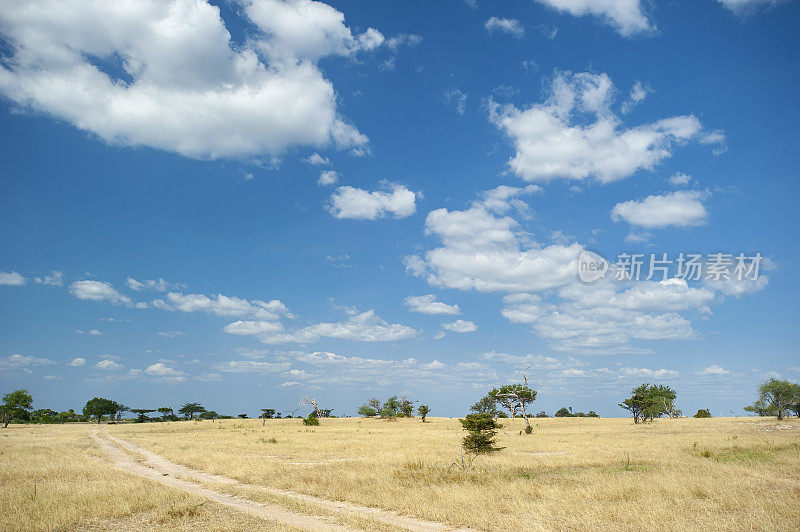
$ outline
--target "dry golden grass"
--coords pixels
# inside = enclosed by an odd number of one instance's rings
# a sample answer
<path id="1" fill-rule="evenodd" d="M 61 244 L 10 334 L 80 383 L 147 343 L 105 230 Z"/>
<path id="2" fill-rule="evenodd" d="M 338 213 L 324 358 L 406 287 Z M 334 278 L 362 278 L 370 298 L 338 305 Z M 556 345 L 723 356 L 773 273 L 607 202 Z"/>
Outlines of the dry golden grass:
<path id="1" fill-rule="evenodd" d="M 506 449 L 496 455 L 478 458 L 471 468 L 464 469 L 450 465 L 459 459 L 459 439 L 463 434 L 457 419 L 433 418 L 429 424 L 406 418 L 393 422 L 370 419 L 324 419 L 320 427 L 306 428 L 297 420 L 269 420 L 263 428 L 260 420 L 235 420 L 111 426 L 108 431 L 182 464 L 256 485 L 269 486 L 387 509 L 453 525 L 498 530 L 585 528 L 732 529 L 797 530 L 800 514 L 800 421 L 744 418 L 698 419 L 663 419 L 647 425 L 635 425 L 629 419 L 538 419 L 532 436 L 519 435 L 523 422 L 506 420 L 497 442 Z"/>
<path id="2" fill-rule="evenodd" d="M 324 419 L 319 427 L 309 428 L 294 420 L 241 420 L 111 425 L 107 431 L 180 464 L 243 481 L 253 486 L 214 487 L 219 491 L 283 505 L 296 512 L 326 514 L 310 505 L 297 505 L 257 490 L 261 485 L 378 507 L 451 525 L 495 530 L 570 529 L 718 529 L 797 530 L 800 514 L 800 419 L 666 419 L 639 426 L 626 419 L 538 419 L 532 436 L 519 435 L 523 422 L 506 420 L 497 442 L 506 449 L 495 455 L 477 458 L 470 469 L 451 465 L 459 460 L 460 423 L 455 419 L 433 418 L 429 424 L 406 418 L 393 422 L 370 419 Z M 89 437 L 88 425 L 12 426 L 0 432 L 1 528 L 22 530 L 83 529 L 211 529 L 215 530 L 280 529 L 277 525 L 254 519 L 196 497 L 116 470 Z M 365 519 L 349 518 L 341 522 L 368 529 L 391 529 Z"/>
<path id="3" fill-rule="evenodd" d="M 266 529 L 264 521 L 228 509 L 187 493 L 165 487 L 123 472 L 111 466 L 105 454 L 99 450 L 89 436 L 88 425 L 11 425 L 0 433 L 0 530 L 227 530 Z M 272 523 L 268 530 L 295 530 Z"/>

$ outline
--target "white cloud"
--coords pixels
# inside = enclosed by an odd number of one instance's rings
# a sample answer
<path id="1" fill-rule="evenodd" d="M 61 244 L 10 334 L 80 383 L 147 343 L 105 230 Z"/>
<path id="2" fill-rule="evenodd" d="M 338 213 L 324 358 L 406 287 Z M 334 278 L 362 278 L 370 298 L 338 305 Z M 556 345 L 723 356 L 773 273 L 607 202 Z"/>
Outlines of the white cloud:
<path id="1" fill-rule="evenodd" d="M 745 15 L 750 14 L 760 8 L 766 8 L 775 6 L 788 1 L 789 0 L 716 0 L 721 4 L 728 9 L 738 15 Z"/>
<path id="2" fill-rule="evenodd" d="M 335 217 L 341 219 L 354 219 L 373 220 L 390 216 L 397 219 L 403 218 L 413 215 L 416 211 L 416 201 L 417 195 L 403 186 L 396 184 L 387 184 L 388 191 L 369 191 L 349 186 L 340 187 L 332 194 L 328 208 L 329 212 Z"/>
<path id="3" fill-rule="evenodd" d="M 163 300 L 154 300 L 152 306 L 166 310 L 177 310 L 185 312 L 196 312 L 200 311 L 224 317 L 250 317 L 260 320 L 276 320 L 282 317 L 293 318 L 293 315 L 285 305 L 277 299 L 266 302 L 259 300 L 250 301 L 235 297 L 229 297 L 219 294 L 210 297 L 203 294 L 184 294 L 170 291 Z"/>
<path id="4" fill-rule="evenodd" d="M 241 360 L 239 361 L 230 361 L 219 364 L 215 367 L 220 371 L 231 373 L 273 373 L 286 371 L 290 369 L 291 365 L 287 362 L 269 362 L 250 360 Z"/>
<path id="5" fill-rule="evenodd" d="M 83 330 L 79 329 L 75 332 L 82 335 L 99 336 L 103 334 L 97 329 L 85 330 Z"/>
<path id="6" fill-rule="evenodd" d="M 130 289 L 137 291 L 147 290 L 156 291 L 165 291 L 173 289 L 179 289 L 185 287 L 182 284 L 169 282 L 161 278 L 154 280 L 148 280 L 138 281 L 131 277 L 127 277 L 126 283 Z"/>
<path id="7" fill-rule="evenodd" d="M 558 368 L 563 364 L 556 358 L 543 355 L 535 355 L 531 354 L 525 355 L 513 355 L 504 353 L 489 352 L 480 356 L 483 360 L 499 362 L 510 365 L 525 367 L 532 367 L 552 369 Z"/>
<path id="8" fill-rule="evenodd" d="M 612 220 L 617 221 L 624 220 L 630 224 L 648 228 L 661 228 L 670 226 L 685 227 L 700 225 L 706 223 L 707 213 L 702 201 L 708 197 L 708 193 L 697 191 L 676 191 L 662 195 L 652 195 L 640 201 L 633 200 L 616 204 L 612 211 Z"/>
<path id="9" fill-rule="evenodd" d="M 692 180 L 692 176 L 681 172 L 677 172 L 669 178 L 669 182 L 671 185 L 676 187 L 681 186 L 685 186 L 689 184 Z"/>
<path id="10" fill-rule="evenodd" d="M 22 286 L 26 284 L 26 278 L 14 271 L 10 272 L 0 272 L 0 285 L 17 286 Z"/>
<path id="11" fill-rule="evenodd" d="M 454 107 L 459 115 L 464 115 L 466 108 L 466 101 L 469 95 L 458 89 L 453 89 L 443 93 L 442 98 L 443 104 Z"/>
<path id="12" fill-rule="evenodd" d="M 280 387 L 290 387 L 297 386 L 301 385 L 301 383 L 296 381 L 286 381 L 282 383 L 281 383 Z"/>
<path id="13" fill-rule="evenodd" d="M 523 211 L 524 204 L 516 196 L 537 192 L 539 187 L 499 187 L 483 195 L 485 200 L 474 202 L 470 208 L 462 211 L 434 210 L 427 215 L 425 233 L 440 238 L 442 245 L 425 253 L 423 258 L 415 255 L 404 258 L 407 272 L 425 279 L 432 285 L 465 290 L 473 289 L 483 292 L 538 291 L 565 285 L 576 278 L 577 258 L 582 249 L 578 244 L 541 246 L 531 241 L 530 235 L 520 230 L 518 222 L 509 216 L 499 215 L 513 207 Z"/>
<path id="14" fill-rule="evenodd" d="M 37 276 L 34 280 L 37 284 L 42 284 L 48 286 L 54 286 L 59 287 L 63 285 L 63 272 L 54 270 L 50 274 L 42 277 Z"/>
<path id="15" fill-rule="evenodd" d="M 621 36 L 628 37 L 641 33 L 650 31 L 654 29 L 643 12 L 641 0 L 535 0 L 538 2 L 562 12 L 568 13 L 574 16 L 581 16 L 590 15 L 598 18 L 615 29 Z"/>
<path id="16" fill-rule="evenodd" d="M 473 332 L 477 330 L 477 325 L 473 322 L 459 319 L 453 322 L 447 322 L 442 324 L 442 328 L 449 331 L 459 333 L 464 333 Z"/>
<path id="17" fill-rule="evenodd" d="M 371 50 L 383 43 L 383 36 L 373 28 L 355 36 L 344 23 L 344 15 L 326 4 L 304 0 L 243 0 L 244 25 L 252 24 L 252 37 L 244 43 L 233 43 L 217 8 L 206 1 L 182 0 L 44 0 L 33 3 L 8 3 L 0 13 L 0 26 L 9 50 L 0 69 L 0 92 L 21 106 L 53 116 L 110 143 L 129 146 L 147 146 L 195 158 L 236 158 L 279 154 L 291 145 L 363 147 L 368 139 L 337 114 L 335 90 L 315 63 L 325 55 L 350 55 L 361 50 Z M 98 63 L 112 65 L 104 69 Z"/>
<path id="18" fill-rule="evenodd" d="M 620 377 L 638 377 L 660 379 L 667 379 L 672 377 L 676 377 L 680 374 L 677 370 L 661 369 L 654 370 L 645 368 L 627 367 L 620 368 Z"/>
<path id="19" fill-rule="evenodd" d="M 284 332 L 283 324 L 279 322 L 249 321 L 240 321 L 229 324 L 223 330 L 229 334 L 246 335 L 256 336 L 261 342 L 270 344 L 291 343 L 315 343 L 321 338 L 330 338 L 363 342 L 381 342 L 398 341 L 416 336 L 419 332 L 414 329 L 401 324 L 390 324 L 375 314 L 373 310 L 362 312 L 353 312 L 345 322 L 322 322 L 298 329 Z"/>
<path id="20" fill-rule="evenodd" d="M 69 366 L 74 367 L 80 367 L 85 366 L 86 362 L 86 359 L 82 357 L 77 357 L 73 359 L 69 362 Z"/>
<path id="21" fill-rule="evenodd" d="M 512 104 L 502 105 L 490 101 L 490 120 L 507 134 L 515 144 L 516 154 L 507 163 L 516 175 L 529 182 L 545 182 L 558 178 L 577 180 L 595 178 L 604 184 L 628 177 L 639 170 L 650 170 L 663 160 L 671 156 L 673 146 L 699 137 L 702 127 L 700 121 L 693 115 L 676 116 L 625 129 L 620 120 L 611 110 L 614 88 L 610 78 L 605 74 L 560 72 L 555 76 L 546 101 L 521 110 Z"/>
<path id="22" fill-rule="evenodd" d="M 622 104 L 621 109 L 622 113 L 628 113 L 640 103 L 645 100 L 647 94 L 652 90 L 642 85 L 641 81 L 636 81 L 630 92 L 628 99 Z"/>
<path id="23" fill-rule="evenodd" d="M 165 380 L 176 381 L 181 381 L 185 380 L 185 373 L 168 366 L 161 362 L 157 362 L 149 366 L 145 369 L 145 373 L 149 375 L 159 377 Z"/>
<path id="24" fill-rule="evenodd" d="M 330 160 L 316 152 L 315 152 L 303 161 L 313 166 L 327 165 L 330 164 Z"/>
<path id="25" fill-rule="evenodd" d="M 14 354 L 4 358 L 0 358 L 0 371 L 6 370 L 22 370 L 30 374 L 29 366 L 53 365 L 55 362 L 46 358 L 37 357 L 18 354 Z"/>
<path id="26" fill-rule="evenodd" d="M 492 16 L 484 24 L 486 30 L 491 34 L 497 31 L 498 32 L 505 33 L 519 39 L 524 35 L 525 30 L 521 23 L 517 19 L 500 18 Z"/>
<path id="27" fill-rule="evenodd" d="M 110 359 L 105 359 L 96 363 L 95 366 L 100 369 L 107 370 L 111 371 L 116 370 L 123 368 L 122 365 Z"/>
<path id="28" fill-rule="evenodd" d="M 157 333 L 159 337 L 160 336 L 166 338 L 172 339 L 179 338 L 187 335 L 186 334 L 186 333 L 179 331 L 162 331 Z"/>
<path id="29" fill-rule="evenodd" d="M 421 35 L 414 34 L 401 33 L 386 40 L 385 43 L 388 48 L 394 51 L 403 46 L 410 46 L 408 47 L 416 46 L 421 43 L 423 39 Z"/>
<path id="30" fill-rule="evenodd" d="M 102 301 L 107 301 L 113 304 L 120 304 L 131 305 L 131 299 L 127 296 L 120 294 L 110 283 L 98 281 L 85 280 L 72 283 L 69 288 L 69 292 L 74 296 L 81 300 Z"/>
<path id="31" fill-rule="evenodd" d="M 434 315 L 444 314 L 449 315 L 456 315 L 461 313 L 460 309 L 458 305 L 450 305 L 435 300 L 435 296 L 431 294 L 420 296 L 410 296 L 404 299 L 404 303 L 411 311 L 425 314 Z"/>
<path id="32" fill-rule="evenodd" d="M 701 375 L 722 375 L 729 374 L 730 370 L 725 369 L 717 364 L 713 364 L 705 369 L 698 373 Z"/>
<path id="33" fill-rule="evenodd" d="M 338 173 L 333 170 L 328 170 L 326 171 L 322 171 L 318 180 L 317 179 L 317 184 L 321 186 L 333 185 L 338 181 L 339 177 Z"/>
<path id="34" fill-rule="evenodd" d="M 716 290 L 726 295 L 730 296 L 739 297 L 743 295 L 755 293 L 767 287 L 769 283 L 769 277 L 761 274 L 756 279 L 749 279 L 743 278 L 739 280 L 735 278 L 715 280 L 709 279 L 704 279 L 703 284 L 709 288 Z"/>

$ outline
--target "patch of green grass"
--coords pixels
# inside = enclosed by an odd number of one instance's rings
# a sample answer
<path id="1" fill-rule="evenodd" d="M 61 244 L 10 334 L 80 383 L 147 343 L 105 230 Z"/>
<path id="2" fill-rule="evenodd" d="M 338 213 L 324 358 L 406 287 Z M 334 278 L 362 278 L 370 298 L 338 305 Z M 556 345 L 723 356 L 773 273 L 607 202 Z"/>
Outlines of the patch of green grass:
<path id="1" fill-rule="evenodd" d="M 786 452 L 797 452 L 800 448 L 800 444 L 796 443 L 781 446 L 771 445 L 762 445 L 744 446 L 736 445 L 729 447 L 713 449 L 706 448 L 699 452 L 700 457 L 711 459 L 719 463 L 736 463 L 753 464 L 762 463 L 774 460 L 780 454 Z"/>

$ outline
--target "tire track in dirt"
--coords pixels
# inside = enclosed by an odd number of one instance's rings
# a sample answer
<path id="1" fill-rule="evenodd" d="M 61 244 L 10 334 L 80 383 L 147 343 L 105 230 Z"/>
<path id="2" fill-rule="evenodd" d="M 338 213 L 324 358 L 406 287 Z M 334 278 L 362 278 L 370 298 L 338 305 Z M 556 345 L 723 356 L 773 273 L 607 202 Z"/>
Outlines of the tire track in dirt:
<path id="1" fill-rule="evenodd" d="M 179 476 L 199 481 L 251 488 L 255 488 L 270 494 L 283 497 L 310 504 L 326 510 L 368 518 L 405 529 L 424 532 L 477 532 L 468 528 L 455 528 L 439 523 L 402 515 L 391 511 L 378 508 L 362 506 L 347 502 L 331 500 L 287 490 L 245 483 L 235 479 L 205 472 L 174 463 L 161 456 L 128 441 L 109 435 L 103 426 L 103 435 L 110 441 L 109 446 L 117 446 L 116 451 L 126 456 L 119 448 L 120 447 L 143 456 L 148 466 L 156 471 L 155 478 L 160 480 Z M 92 435 L 99 440 L 104 441 L 95 435 Z M 190 486 L 195 485 L 187 481 Z"/>

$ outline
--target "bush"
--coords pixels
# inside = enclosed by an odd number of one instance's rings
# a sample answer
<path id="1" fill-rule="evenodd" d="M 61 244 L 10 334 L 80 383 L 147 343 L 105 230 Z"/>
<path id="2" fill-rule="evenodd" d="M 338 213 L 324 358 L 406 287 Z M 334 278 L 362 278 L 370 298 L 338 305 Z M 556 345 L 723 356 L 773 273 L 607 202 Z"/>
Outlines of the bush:
<path id="1" fill-rule="evenodd" d="M 482 454 L 496 452 L 503 448 L 496 447 L 494 439 L 498 429 L 502 428 L 490 414 L 468 414 L 465 419 L 460 419 L 463 428 L 468 431 L 468 435 L 462 439 L 462 445 L 467 452 L 475 454 Z"/>
<path id="2" fill-rule="evenodd" d="M 312 412 L 306 418 L 302 418 L 303 422 L 303 425 L 308 426 L 319 426 L 320 424 L 318 419 L 316 415 Z"/>
<path id="3" fill-rule="evenodd" d="M 710 413 L 709 409 L 699 409 L 695 415 L 692 417 L 697 418 L 710 418 L 712 417 Z"/>

